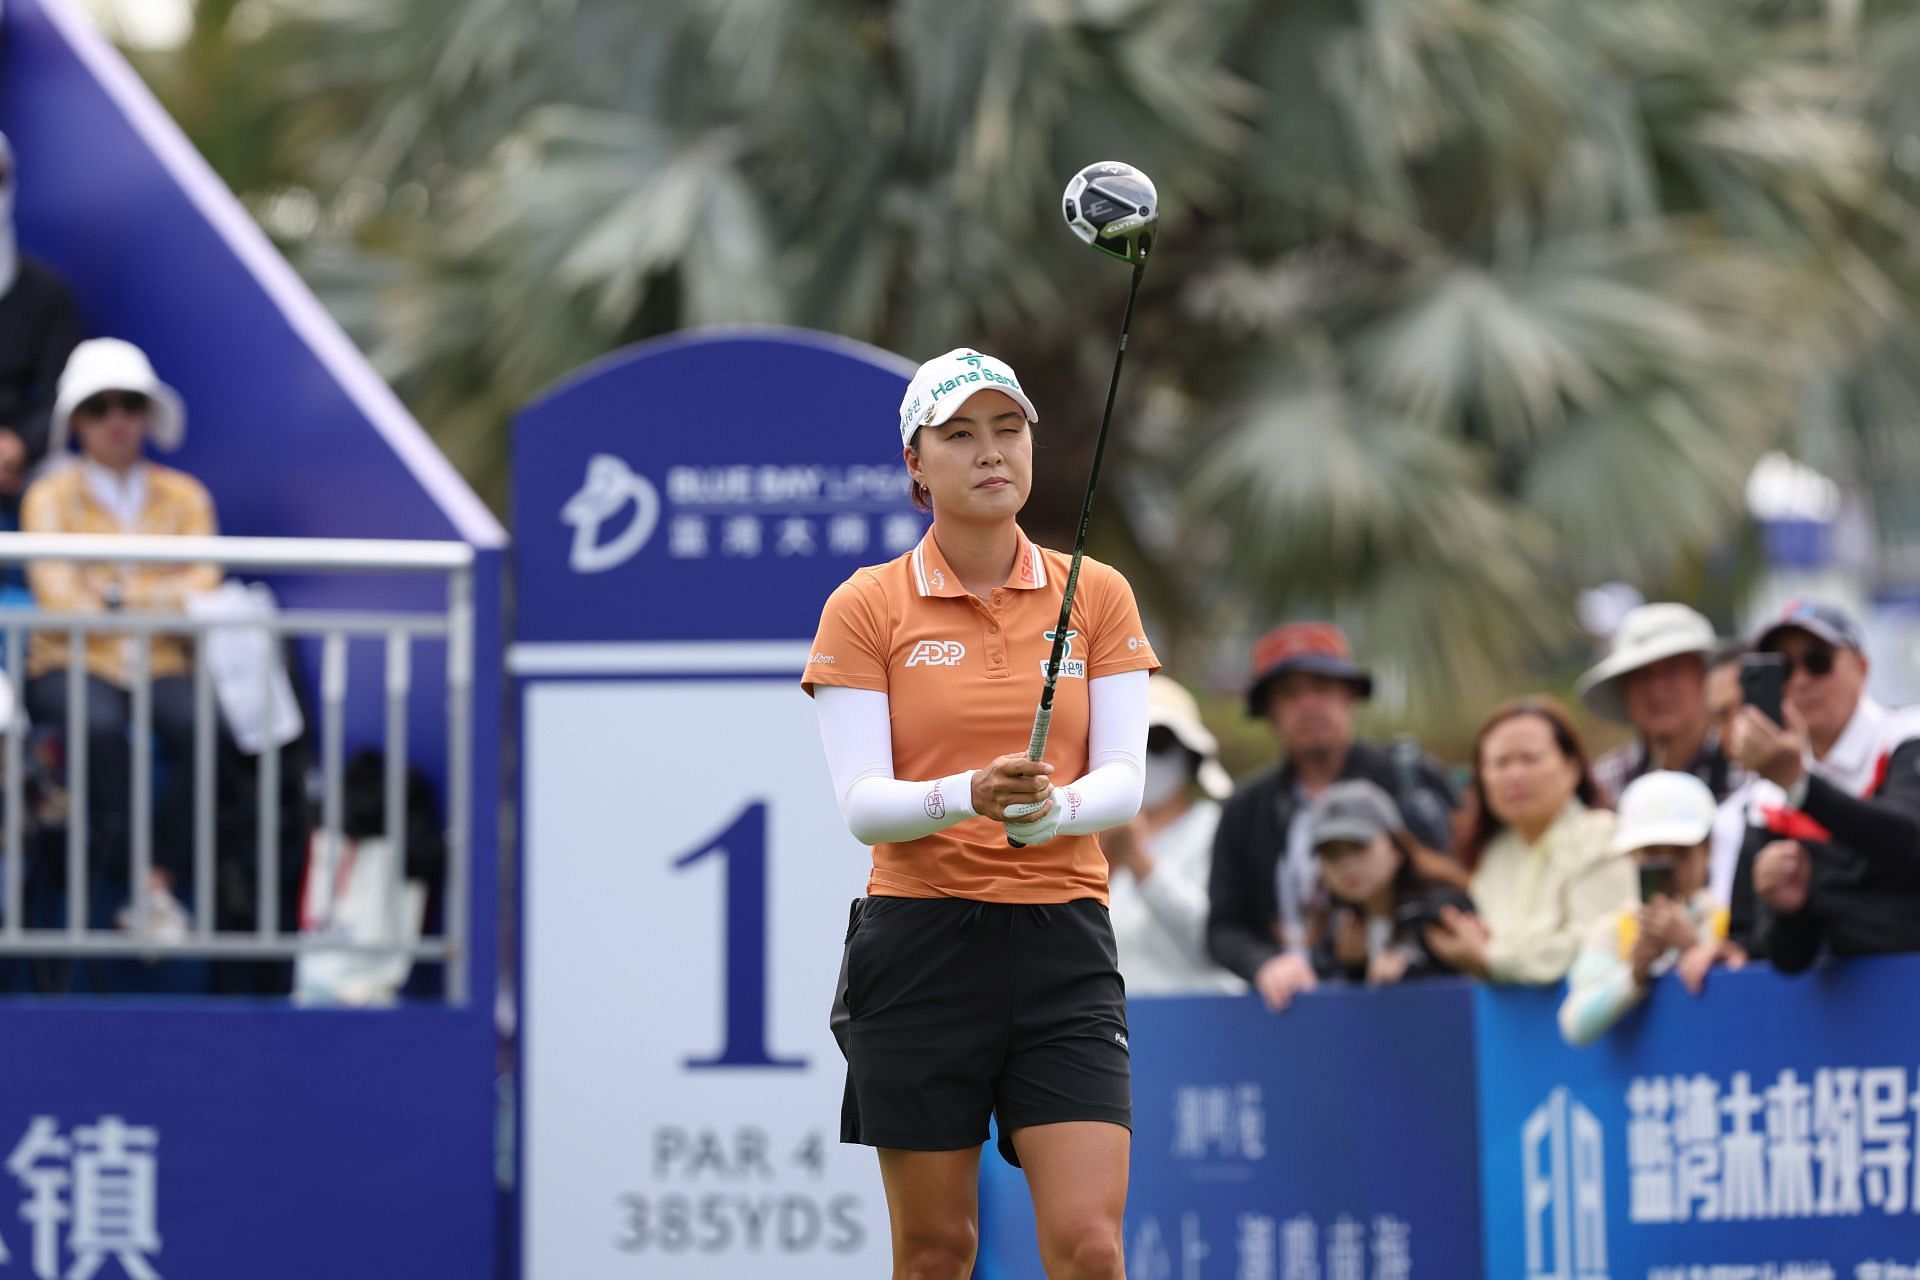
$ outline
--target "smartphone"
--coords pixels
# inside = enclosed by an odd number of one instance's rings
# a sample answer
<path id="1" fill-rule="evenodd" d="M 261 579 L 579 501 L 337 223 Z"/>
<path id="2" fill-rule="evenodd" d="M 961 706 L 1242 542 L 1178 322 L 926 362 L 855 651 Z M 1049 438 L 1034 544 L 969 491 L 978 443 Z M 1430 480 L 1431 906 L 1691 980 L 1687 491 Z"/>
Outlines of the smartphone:
<path id="1" fill-rule="evenodd" d="M 1638 866 L 1640 899 L 1644 903 L 1651 902 L 1656 896 L 1674 898 L 1675 864 L 1672 859 L 1651 857 L 1640 861 Z"/>
<path id="2" fill-rule="evenodd" d="M 1428 902 L 1418 901 L 1403 905 L 1395 914 L 1396 923 L 1403 930 L 1416 936 L 1420 935 L 1427 927 L 1438 925 L 1441 921 L 1439 905 Z"/>
<path id="3" fill-rule="evenodd" d="M 1782 698 L 1787 676 L 1787 665 L 1784 656 L 1774 653 L 1755 653 L 1741 658 L 1740 683 L 1745 704 L 1757 708 L 1777 725 L 1784 725 Z"/>

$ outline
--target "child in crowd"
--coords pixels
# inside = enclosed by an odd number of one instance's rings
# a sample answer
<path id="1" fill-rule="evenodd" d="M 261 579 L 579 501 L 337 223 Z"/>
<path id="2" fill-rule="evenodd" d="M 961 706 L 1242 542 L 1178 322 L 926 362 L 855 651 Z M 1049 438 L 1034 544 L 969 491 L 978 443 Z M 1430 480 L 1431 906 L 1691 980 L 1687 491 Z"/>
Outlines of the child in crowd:
<path id="1" fill-rule="evenodd" d="M 1442 903 L 1471 912 L 1466 894 L 1422 879 L 1400 833 L 1404 825 L 1396 804 L 1381 787 L 1363 779 L 1349 779 L 1330 786 L 1310 813 L 1311 833 L 1325 895 L 1312 913 L 1312 960 L 1317 977 L 1383 985 L 1452 971 L 1426 948 L 1424 928 L 1436 920 Z"/>
<path id="2" fill-rule="evenodd" d="M 1746 963 L 1745 953 L 1727 941 L 1728 913 L 1709 889 L 1710 848 L 1717 805 L 1708 786 L 1690 774 L 1661 770 L 1633 780 L 1621 797 L 1614 848 L 1638 863 L 1641 903 L 1627 905 L 1595 927 L 1569 974 L 1567 995 L 1558 1015 L 1562 1034 L 1571 1045 L 1592 1044 L 1643 998 L 1655 977 L 1675 969 L 1690 992 L 1698 994 L 1715 962 L 1735 969 Z"/>

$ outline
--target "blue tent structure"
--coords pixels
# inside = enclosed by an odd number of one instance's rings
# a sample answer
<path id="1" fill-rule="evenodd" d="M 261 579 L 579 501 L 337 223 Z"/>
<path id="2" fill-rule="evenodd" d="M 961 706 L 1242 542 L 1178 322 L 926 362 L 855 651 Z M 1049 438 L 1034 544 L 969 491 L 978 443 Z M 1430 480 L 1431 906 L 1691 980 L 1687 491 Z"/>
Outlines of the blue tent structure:
<path id="1" fill-rule="evenodd" d="M 491 1142 L 494 1106 L 504 530 L 73 0 L 0 0 L 0 124 L 17 154 L 16 222 L 22 250 L 55 266 L 73 286 L 84 336 L 119 336 L 141 345 L 189 407 L 186 446 L 167 461 L 203 479 L 214 496 L 223 532 L 236 535 L 457 540 L 474 548 L 477 630 L 473 743 L 470 999 L 463 1005 L 349 1014 L 178 1003 L 157 1009 L 0 1002 L 0 1156 L 11 1150 L 32 1116 L 76 1126 L 113 1114 L 157 1130 L 163 1190 L 161 1275 L 490 1274 L 497 1249 Z M 284 606 L 440 610 L 446 590 L 438 578 L 287 576 L 272 581 Z M 445 759 L 445 649 L 416 647 L 409 742 L 421 762 Z M 354 644 L 349 665 L 347 747 L 377 744 L 384 693 L 378 644 Z M 22 1258 L 25 1242 L 10 1212 L 0 1222 L 0 1257 Z M 279 1140 L 298 1146 L 298 1159 L 265 1159 Z"/>

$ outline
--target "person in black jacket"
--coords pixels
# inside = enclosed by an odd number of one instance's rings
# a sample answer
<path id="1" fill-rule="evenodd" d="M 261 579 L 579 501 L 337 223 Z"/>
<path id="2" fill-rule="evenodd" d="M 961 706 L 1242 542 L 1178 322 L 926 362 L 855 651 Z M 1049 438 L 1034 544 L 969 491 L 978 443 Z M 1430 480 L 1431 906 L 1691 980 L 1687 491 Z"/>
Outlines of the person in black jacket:
<path id="1" fill-rule="evenodd" d="M 65 283 L 50 267 L 18 251 L 13 218 L 15 187 L 13 153 L 4 136 L 0 134 L 0 516 L 8 517 L 7 526 L 17 528 L 18 505 L 30 471 L 46 453 L 57 380 L 79 338 L 75 307 Z"/>
<path id="2" fill-rule="evenodd" d="M 1354 661 L 1346 635 L 1329 623 L 1284 624 L 1255 644 L 1253 680 L 1248 695 L 1249 714 L 1268 721 L 1285 753 L 1278 766 L 1245 782 L 1227 802 L 1216 834 L 1210 877 L 1207 947 L 1215 961 L 1253 984 L 1271 1010 L 1284 1010 L 1296 994 L 1316 986 L 1307 927 L 1318 884 L 1308 813 L 1309 805 L 1341 779 L 1365 778 L 1394 798 L 1407 823 L 1408 846 L 1428 879 L 1449 879 L 1450 860 L 1434 852 L 1450 847 L 1449 816 L 1455 798 L 1440 767 L 1408 744 L 1394 751 L 1356 740 L 1353 725 L 1355 706 L 1371 694 L 1372 675 Z"/>
<path id="3" fill-rule="evenodd" d="M 1459 889 L 1427 881 L 1416 868 L 1415 860 L 1398 834 L 1405 826 L 1398 808 L 1384 790 L 1363 779 L 1349 779 L 1331 785 L 1310 810 L 1312 841 L 1326 892 L 1313 912 L 1310 933 L 1312 963 L 1318 978 L 1381 986 L 1454 972 L 1426 945 L 1426 927 L 1439 919 L 1443 905 L 1471 913 L 1471 899 Z"/>
<path id="4" fill-rule="evenodd" d="M 1847 614 L 1830 606 L 1804 602 L 1792 606 L 1761 634 L 1756 649 L 1781 655 L 1790 667 L 1782 703 L 1784 726 L 1748 705 L 1735 723 L 1733 750 L 1736 760 L 1759 776 L 1744 795 L 1749 828 L 1734 880 L 1731 935 L 1784 973 L 1804 970 L 1823 952 L 1848 955 L 1920 950 L 1920 712 L 1888 710 L 1864 692 L 1868 670 L 1862 631 Z"/>

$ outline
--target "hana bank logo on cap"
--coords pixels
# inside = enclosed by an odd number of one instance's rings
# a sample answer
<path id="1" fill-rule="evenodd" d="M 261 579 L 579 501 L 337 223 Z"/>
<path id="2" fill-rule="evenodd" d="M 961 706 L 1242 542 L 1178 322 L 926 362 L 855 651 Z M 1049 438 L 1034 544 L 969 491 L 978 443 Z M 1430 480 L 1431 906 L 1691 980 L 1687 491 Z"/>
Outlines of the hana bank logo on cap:
<path id="1" fill-rule="evenodd" d="M 910 444 L 914 433 L 924 427 L 946 422 L 970 396 L 981 390 L 1002 390 L 1023 409 L 1029 423 L 1037 423 L 1037 413 L 1010 366 L 1001 360 L 969 348 L 956 348 L 919 366 L 901 402 L 899 427 L 903 445 Z"/>

